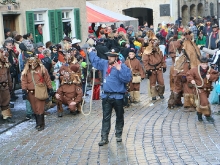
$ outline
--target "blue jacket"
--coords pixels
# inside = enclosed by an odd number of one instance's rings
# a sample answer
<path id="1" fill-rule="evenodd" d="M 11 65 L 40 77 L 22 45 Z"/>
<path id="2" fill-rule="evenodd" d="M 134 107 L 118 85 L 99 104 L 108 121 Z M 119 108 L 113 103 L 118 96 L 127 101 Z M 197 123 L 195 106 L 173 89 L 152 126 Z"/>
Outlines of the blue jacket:
<path id="1" fill-rule="evenodd" d="M 123 63 L 122 63 L 120 72 L 119 70 L 118 70 L 114 67 L 113 66 L 109 75 L 105 74 L 107 73 L 108 65 L 108 60 L 106 60 L 99 58 L 95 52 L 93 51 L 89 53 L 89 58 L 92 65 L 94 67 L 97 69 L 102 71 L 103 75 L 103 91 L 106 92 L 115 92 L 119 94 L 111 94 L 109 97 L 117 99 L 121 99 L 123 98 L 123 94 L 121 94 L 126 92 L 126 83 L 130 82 L 132 78 L 132 74 L 130 68 L 129 68 Z M 108 97 L 107 96 L 107 94 L 103 93 L 102 98 Z"/>

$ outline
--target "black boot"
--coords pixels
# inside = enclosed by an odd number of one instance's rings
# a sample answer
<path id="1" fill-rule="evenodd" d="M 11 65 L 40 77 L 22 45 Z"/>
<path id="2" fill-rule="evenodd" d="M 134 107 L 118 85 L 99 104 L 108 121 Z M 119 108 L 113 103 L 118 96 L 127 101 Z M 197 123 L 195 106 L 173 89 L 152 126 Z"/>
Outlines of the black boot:
<path id="1" fill-rule="evenodd" d="M 45 125 L 44 114 L 40 114 L 42 115 L 39 115 L 39 124 L 38 131 L 40 131 L 44 130 Z"/>
<path id="2" fill-rule="evenodd" d="M 156 100 L 156 97 L 152 97 L 152 100 Z"/>
<path id="3" fill-rule="evenodd" d="M 202 114 L 202 113 L 197 112 L 198 120 L 199 121 L 203 121 Z"/>
<path id="4" fill-rule="evenodd" d="M 10 117 L 6 118 L 5 121 L 7 121 L 9 123 L 15 123 L 15 121 Z"/>
<path id="5" fill-rule="evenodd" d="M 35 127 L 37 130 L 40 126 L 39 119 L 39 115 L 35 114 L 34 115 L 36 121 L 36 125 Z"/>
<path id="6" fill-rule="evenodd" d="M 101 140 L 98 144 L 100 146 L 102 146 L 109 143 L 108 138 L 106 137 L 104 138 L 103 136 Z"/>
<path id="7" fill-rule="evenodd" d="M 210 116 L 206 116 L 206 120 L 210 123 L 214 123 L 214 119 Z"/>

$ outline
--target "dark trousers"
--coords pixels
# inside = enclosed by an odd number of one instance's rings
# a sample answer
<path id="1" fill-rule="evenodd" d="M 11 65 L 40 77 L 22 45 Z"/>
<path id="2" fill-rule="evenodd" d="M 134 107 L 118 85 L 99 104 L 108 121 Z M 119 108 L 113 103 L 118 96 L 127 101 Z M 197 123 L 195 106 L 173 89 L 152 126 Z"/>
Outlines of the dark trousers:
<path id="1" fill-rule="evenodd" d="M 116 137 L 120 137 L 122 135 L 124 123 L 124 114 L 123 103 L 123 99 L 116 99 L 107 97 L 107 98 L 102 99 L 103 117 L 102 124 L 102 128 L 101 135 L 103 139 L 108 138 L 108 134 L 109 134 L 111 126 L 111 122 L 112 110 L 114 107 L 116 114 L 116 123 L 115 128 L 116 132 L 115 133 Z"/>

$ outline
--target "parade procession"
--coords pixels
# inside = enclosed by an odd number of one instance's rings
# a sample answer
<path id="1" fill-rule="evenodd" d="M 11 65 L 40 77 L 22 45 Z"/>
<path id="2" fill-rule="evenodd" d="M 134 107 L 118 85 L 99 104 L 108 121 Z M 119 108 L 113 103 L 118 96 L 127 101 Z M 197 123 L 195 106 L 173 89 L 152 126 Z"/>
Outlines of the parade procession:
<path id="1" fill-rule="evenodd" d="M 26 10 L 24 4 L 20 1 L 0 1 L 0 8 L 4 11 L 0 19 L 2 34 L 0 46 L 0 144 L 1 148 L 0 157 L 0 164 L 124 164 L 220 164 L 220 73 L 220 36 L 218 11 L 213 2 L 200 2 L 194 14 L 193 2 L 178 2 L 178 8 L 168 4 L 159 4 L 160 8 L 150 8 L 156 4 L 149 0 L 149 8 L 145 8 L 147 13 L 142 12 L 141 2 L 137 2 L 137 8 L 124 9 L 122 14 L 110 9 L 110 2 L 81 2 L 77 0 L 76 7 L 71 7 L 72 0 L 50 6 L 43 4 L 38 8 L 35 2 L 28 5 L 30 9 Z M 25 11 L 12 18 L 15 12 L 19 13 L 21 9 Z M 206 8 L 206 3 L 210 3 L 210 9 Z M 26 27 L 20 26 L 22 20 Z M 187 5 L 191 5 L 189 14 Z M 24 13 L 23 20 L 19 17 Z"/>

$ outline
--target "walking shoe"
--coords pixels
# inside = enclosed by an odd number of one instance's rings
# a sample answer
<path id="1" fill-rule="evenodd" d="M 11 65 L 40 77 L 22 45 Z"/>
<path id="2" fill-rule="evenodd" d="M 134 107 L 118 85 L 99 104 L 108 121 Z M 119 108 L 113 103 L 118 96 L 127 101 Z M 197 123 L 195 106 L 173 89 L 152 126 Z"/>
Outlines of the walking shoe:
<path id="1" fill-rule="evenodd" d="M 203 121 L 202 114 L 202 113 L 197 112 L 198 120 L 199 121 Z"/>
<path id="2" fill-rule="evenodd" d="M 32 115 L 28 114 L 26 116 L 27 121 L 28 120 L 32 119 Z"/>
<path id="3" fill-rule="evenodd" d="M 58 117 L 62 117 L 63 115 L 63 113 L 62 112 L 58 112 Z"/>
<path id="4" fill-rule="evenodd" d="M 116 137 L 116 141 L 118 142 L 122 142 L 122 140 L 121 135 L 120 137 Z"/>
<path id="5" fill-rule="evenodd" d="M 75 115 L 77 115 L 77 111 L 70 111 L 70 114 Z"/>
<path id="6" fill-rule="evenodd" d="M 185 112 L 195 112 L 196 110 L 197 109 L 190 107 L 192 108 L 188 108 L 183 111 Z"/>
<path id="7" fill-rule="evenodd" d="M 183 105 L 182 103 L 178 103 L 180 104 L 175 104 L 175 106 L 180 107 L 184 106 Z"/>
<path id="8" fill-rule="evenodd" d="M 109 143 L 108 139 L 103 139 L 97 144 L 100 146 L 102 146 Z"/>
<path id="9" fill-rule="evenodd" d="M 206 116 L 206 120 L 210 123 L 214 123 L 214 119 L 210 116 Z"/>
<path id="10" fill-rule="evenodd" d="M 156 97 L 152 97 L 152 100 L 156 100 Z"/>
<path id="11" fill-rule="evenodd" d="M 9 117 L 4 120 L 10 123 L 15 123 L 15 121 L 10 117 Z"/>
<path id="12" fill-rule="evenodd" d="M 133 104 L 138 104 L 140 102 L 134 101 Z"/>
<path id="13" fill-rule="evenodd" d="M 164 96 L 162 95 L 158 96 L 161 98 L 159 99 L 164 99 Z"/>

